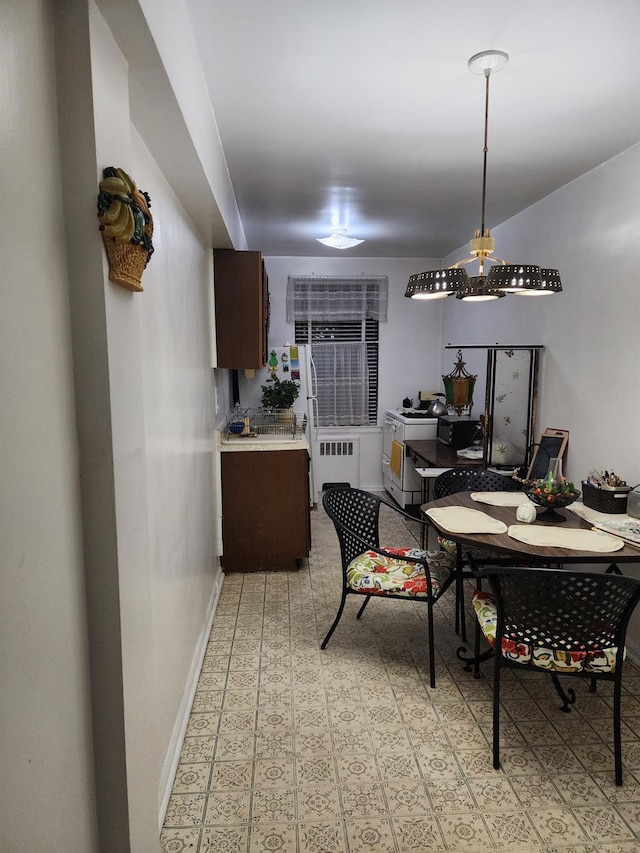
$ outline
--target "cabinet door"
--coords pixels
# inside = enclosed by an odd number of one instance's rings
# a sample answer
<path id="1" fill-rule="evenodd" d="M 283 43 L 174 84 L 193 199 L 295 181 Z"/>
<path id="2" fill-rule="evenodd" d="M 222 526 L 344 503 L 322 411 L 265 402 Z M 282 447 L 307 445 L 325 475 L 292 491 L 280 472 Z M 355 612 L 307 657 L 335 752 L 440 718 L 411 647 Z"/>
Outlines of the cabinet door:
<path id="1" fill-rule="evenodd" d="M 249 451 L 227 452 L 222 454 L 223 544 L 222 564 L 225 572 L 238 572 L 291 570 L 297 568 L 296 560 L 308 556 L 310 548 L 309 461 L 307 450 Z"/>
<path id="2" fill-rule="evenodd" d="M 267 363 L 267 340 L 269 303 L 267 278 L 261 253 L 257 251 L 241 251 L 218 249 L 214 251 L 214 282 L 217 350 L 217 363 L 220 368 L 260 369 Z"/>

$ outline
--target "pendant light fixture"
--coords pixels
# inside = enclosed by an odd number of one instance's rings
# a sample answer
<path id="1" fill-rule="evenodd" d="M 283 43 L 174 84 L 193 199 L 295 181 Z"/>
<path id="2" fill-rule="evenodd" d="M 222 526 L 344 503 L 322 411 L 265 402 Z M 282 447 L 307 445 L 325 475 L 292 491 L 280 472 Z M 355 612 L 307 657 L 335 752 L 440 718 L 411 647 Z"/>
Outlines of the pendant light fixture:
<path id="1" fill-rule="evenodd" d="M 323 238 L 315 238 L 321 243 L 329 247 L 337 249 L 345 249 L 353 247 L 364 242 L 363 240 L 347 237 L 347 230 L 340 228 L 334 228 L 330 236 Z"/>
<path id="2" fill-rule="evenodd" d="M 411 276 L 404 296 L 416 299 L 440 299 L 450 295 L 466 301 L 485 301 L 498 299 L 509 293 L 524 295 L 542 295 L 560 292 L 562 287 L 558 270 L 541 268 L 534 265 L 514 264 L 493 256 L 495 242 L 489 229 L 485 227 L 485 218 L 489 97 L 489 82 L 491 73 L 501 71 L 508 63 L 508 54 L 502 51 L 488 50 L 476 54 L 468 60 L 470 72 L 484 75 L 485 81 L 485 107 L 483 163 L 481 227 L 470 242 L 471 256 L 455 263 L 451 268 L 431 270 Z M 478 260 L 478 275 L 470 276 L 463 267 Z M 494 264 L 488 269 L 484 268 L 489 264 Z"/>

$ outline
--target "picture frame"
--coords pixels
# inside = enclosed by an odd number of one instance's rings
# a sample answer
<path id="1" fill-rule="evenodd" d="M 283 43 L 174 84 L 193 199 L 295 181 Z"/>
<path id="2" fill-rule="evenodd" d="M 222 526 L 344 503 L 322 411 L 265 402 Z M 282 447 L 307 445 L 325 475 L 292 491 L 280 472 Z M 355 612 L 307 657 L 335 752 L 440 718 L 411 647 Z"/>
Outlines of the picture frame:
<path id="1" fill-rule="evenodd" d="M 529 468 L 526 475 L 526 481 L 536 480 L 544 478 L 548 471 L 550 459 L 555 458 L 563 459 L 565 454 L 569 438 L 569 431 L 563 429 L 547 428 L 541 436 L 540 441 L 535 447 Z"/>

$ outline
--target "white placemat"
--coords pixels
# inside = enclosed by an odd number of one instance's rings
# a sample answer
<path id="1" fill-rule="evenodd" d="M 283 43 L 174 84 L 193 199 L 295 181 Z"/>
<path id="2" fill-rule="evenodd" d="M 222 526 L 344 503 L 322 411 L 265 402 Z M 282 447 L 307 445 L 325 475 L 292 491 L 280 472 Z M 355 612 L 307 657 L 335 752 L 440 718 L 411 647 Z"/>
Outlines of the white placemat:
<path id="1" fill-rule="evenodd" d="M 507 525 L 478 510 L 457 506 L 433 508 L 426 511 L 426 515 L 433 519 L 439 526 L 452 533 L 507 533 Z"/>
<path id="2" fill-rule="evenodd" d="M 522 492 L 511 492 L 507 491 L 503 492 L 472 492 L 470 496 L 472 500 L 489 505 L 500 506 L 512 506 L 516 507 L 524 504 L 531 503 L 527 495 Z"/>
<path id="3" fill-rule="evenodd" d="M 507 532 L 510 537 L 527 544 L 544 547 L 558 547 L 576 550 L 607 553 L 617 551 L 624 547 L 624 542 L 619 538 L 603 532 L 594 530 L 581 530 L 577 529 L 537 525 L 510 525 Z"/>

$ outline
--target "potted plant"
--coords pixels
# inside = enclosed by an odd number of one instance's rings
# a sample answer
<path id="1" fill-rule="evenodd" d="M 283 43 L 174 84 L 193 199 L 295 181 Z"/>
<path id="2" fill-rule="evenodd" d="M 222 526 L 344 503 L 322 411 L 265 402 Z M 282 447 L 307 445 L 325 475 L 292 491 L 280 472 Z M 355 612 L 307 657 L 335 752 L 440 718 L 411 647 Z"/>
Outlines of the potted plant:
<path id="1" fill-rule="evenodd" d="M 289 379 L 280 380 L 277 376 L 272 376 L 267 380 L 266 384 L 261 386 L 262 394 L 261 403 L 263 408 L 271 409 L 284 410 L 290 409 L 295 401 L 298 397 L 300 388 L 298 383 Z"/>

